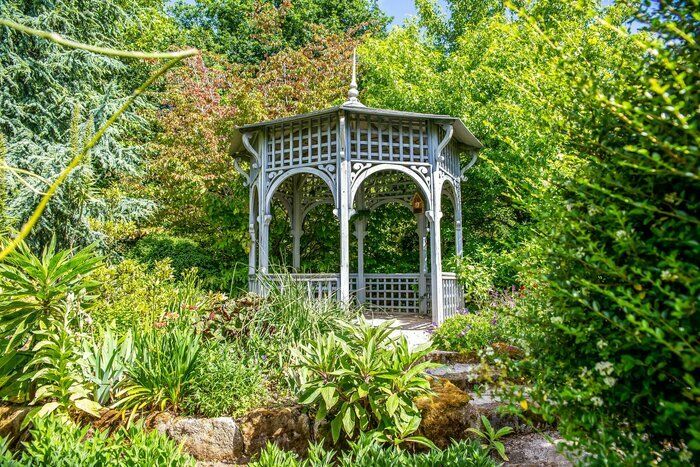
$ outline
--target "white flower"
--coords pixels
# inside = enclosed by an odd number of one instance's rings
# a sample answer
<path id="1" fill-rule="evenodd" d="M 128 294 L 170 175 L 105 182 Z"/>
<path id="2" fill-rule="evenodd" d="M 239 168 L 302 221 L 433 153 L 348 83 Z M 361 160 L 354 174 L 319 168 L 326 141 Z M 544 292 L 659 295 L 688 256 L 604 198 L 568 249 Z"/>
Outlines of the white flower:
<path id="1" fill-rule="evenodd" d="M 608 346 L 607 342 L 602 339 L 598 340 L 597 344 L 596 344 L 598 348 L 602 350 L 603 349 Z"/>
<path id="2" fill-rule="evenodd" d="M 592 402 L 594 406 L 598 406 L 599 407 L 603 405 L 603 400 L 599 397 L 595 396 L 591 398 L 591 402 Z"/>
<path id="3" fill-rule="evenodd" d="M 605 384 L 611 387 L 615 385 L 616 381 L 616 378 L 610 376 L 606 376 L 603 380 Z"/>
<path id="4" fill-rule="evenodd" d="M 563 318 L 559 316 L 555 316 L 551 318 L 551 320 L 552 324 L 559 325 L 563 323 Z"/>
<path id="5" fill-rule="evenodd" d="M 622 239 L 627 236 L 627 232 L 623 230 L 619 230 L 615 232 L 615 237 L 618 239 Z"/>
<path id="6" fill-rule="evenodd" d="M 596 363 L 595 368 L 595 370 L 599 372 L 601 375 L 605 376 L 609 375 L 613 372 L 614 368 L 612 363 L 607 361 L 603 361 L 605 362 L 600 362 Z"/>

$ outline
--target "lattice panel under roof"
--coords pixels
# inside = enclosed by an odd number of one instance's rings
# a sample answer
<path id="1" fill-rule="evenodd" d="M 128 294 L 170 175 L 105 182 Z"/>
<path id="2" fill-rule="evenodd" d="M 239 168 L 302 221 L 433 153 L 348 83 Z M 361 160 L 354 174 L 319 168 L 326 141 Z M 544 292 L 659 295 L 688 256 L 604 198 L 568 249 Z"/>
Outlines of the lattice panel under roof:
<path id="1" fill-rule="evenodd" d="M 390 119 L 359 113 L 348 113 L 349 137 L 348 144 L 352 158 L 357 160 L 398 162 L 403 163 L 429 163 L 429 149 L 428 124 L 426 120 L 405 118 L 397 119 Z"/>
<path id="2" fill-rule="evenodd" d="M 336 161 L 338 149 L 337 120 L 337 115 L 322 116 L 286 122 L 271 126 L 267 130 L 266 148 L 268 165 L 270 169 L 305 166 Z"/>

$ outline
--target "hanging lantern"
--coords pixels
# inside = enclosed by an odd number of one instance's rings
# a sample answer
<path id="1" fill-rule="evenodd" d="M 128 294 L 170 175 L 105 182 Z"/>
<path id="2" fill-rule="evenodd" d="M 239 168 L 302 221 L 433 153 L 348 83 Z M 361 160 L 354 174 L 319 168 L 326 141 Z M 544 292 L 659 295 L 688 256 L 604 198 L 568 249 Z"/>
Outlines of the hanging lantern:
<path id="1" fill-rule="evenodd" d="M 415 193 L 411 201 L 411 205 L 412 207 L 413 213 L 418 214 L 424 213 L 424 203 L 423 199 L 419 193 Z"/>

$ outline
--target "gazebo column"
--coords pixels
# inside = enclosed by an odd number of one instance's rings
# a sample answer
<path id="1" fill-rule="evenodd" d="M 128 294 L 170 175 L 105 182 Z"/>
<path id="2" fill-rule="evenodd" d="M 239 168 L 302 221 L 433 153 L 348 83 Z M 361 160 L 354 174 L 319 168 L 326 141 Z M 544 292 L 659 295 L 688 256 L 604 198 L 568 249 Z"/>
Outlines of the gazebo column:
<path id="1" fill-rule="evenodd" d="M 300 174 L 294 177 L 293 184 L 293 198 L 292 205 L 291 222 L 293 242 L 293 252 L 292 265 L 295 271 L 299 271 L 300 267 L 300 250 L 301 238 L 303 231 L 302 191 L 303 175 Z"/>
<path id="2" fill-rule="evenodd" d="M 419 271 L 418 282 L 419 306 L 420 313 L 427 313 L 427 303 L 426 299 L 427 285 L 426 277 L 427 271 L 427 238 L 426 217 L 425 213 L 420 213 L 416 215 L 417 223 L 417 232 L 419 243 Z"/>
<path id="3" fill-rule="evenodd" d="M 444 320 L 443 299 L 442 266 L 440 228 L 440 219 L 442 215 L 439 196 L 434 196 L 433 210 L 425 212 L 430 222 L 431 277 L 431 290 L 432 320 L 436 323 L 440 323 Z"/>
<path id="4" fill-rule="evenodd" d="M 364 240 L 366 233 L 367 219 L 361 216 L 361 218 L 355 220 L 355 234 L 357 241 L 357 288 L 356 292 L 358 302 L 362 305 L 365 301 L 366 296 L 365 291 L 364 262 Z M 358 191 L 357 196 L 357 207 L 358 211 L 365 211 L 364 192 L 364 188 L 361 186 Z"/>
<path id="5" fill-rule="evenodd" d="M 457 256 L 461 257 L 463 253 L 463 240 L 462 217 L 461 195 L 460 192 L 461 188 L 458 182 L 455 187 L 455 199 L 453 200 L 453 204 L 455 224 L 455 251 Z"/>
<path id="6" fill-rule="evenodd" d="M 339 299 L 344 304 L 349 304 L 350 298 L 349 246 L 350 192 L 350 166 L 347 145 L 346 122 L 345 114 L 341 112 L 339 120 L 339 133 L 340 145 L 338 169 L 337 173 L 338 191 L 338 208 L 337 212 L 340 224 L 340 244 Z"/>

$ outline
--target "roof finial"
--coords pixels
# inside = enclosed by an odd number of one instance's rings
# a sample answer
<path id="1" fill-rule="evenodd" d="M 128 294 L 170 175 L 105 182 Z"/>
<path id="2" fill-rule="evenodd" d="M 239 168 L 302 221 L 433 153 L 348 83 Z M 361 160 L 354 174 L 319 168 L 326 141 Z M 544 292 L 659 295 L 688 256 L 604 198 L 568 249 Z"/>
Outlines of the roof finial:
<path id="1" fill-rule="evenodd" d="M 360 106 L 364 107 L 364 105 L 358 100 L 359 92 L 357 88 L 356 71 L 356 49 L 353 49 L 352 75 L 350 86 L 348 93 L 348 100 L 343 104 L 350 106 Z"/>

